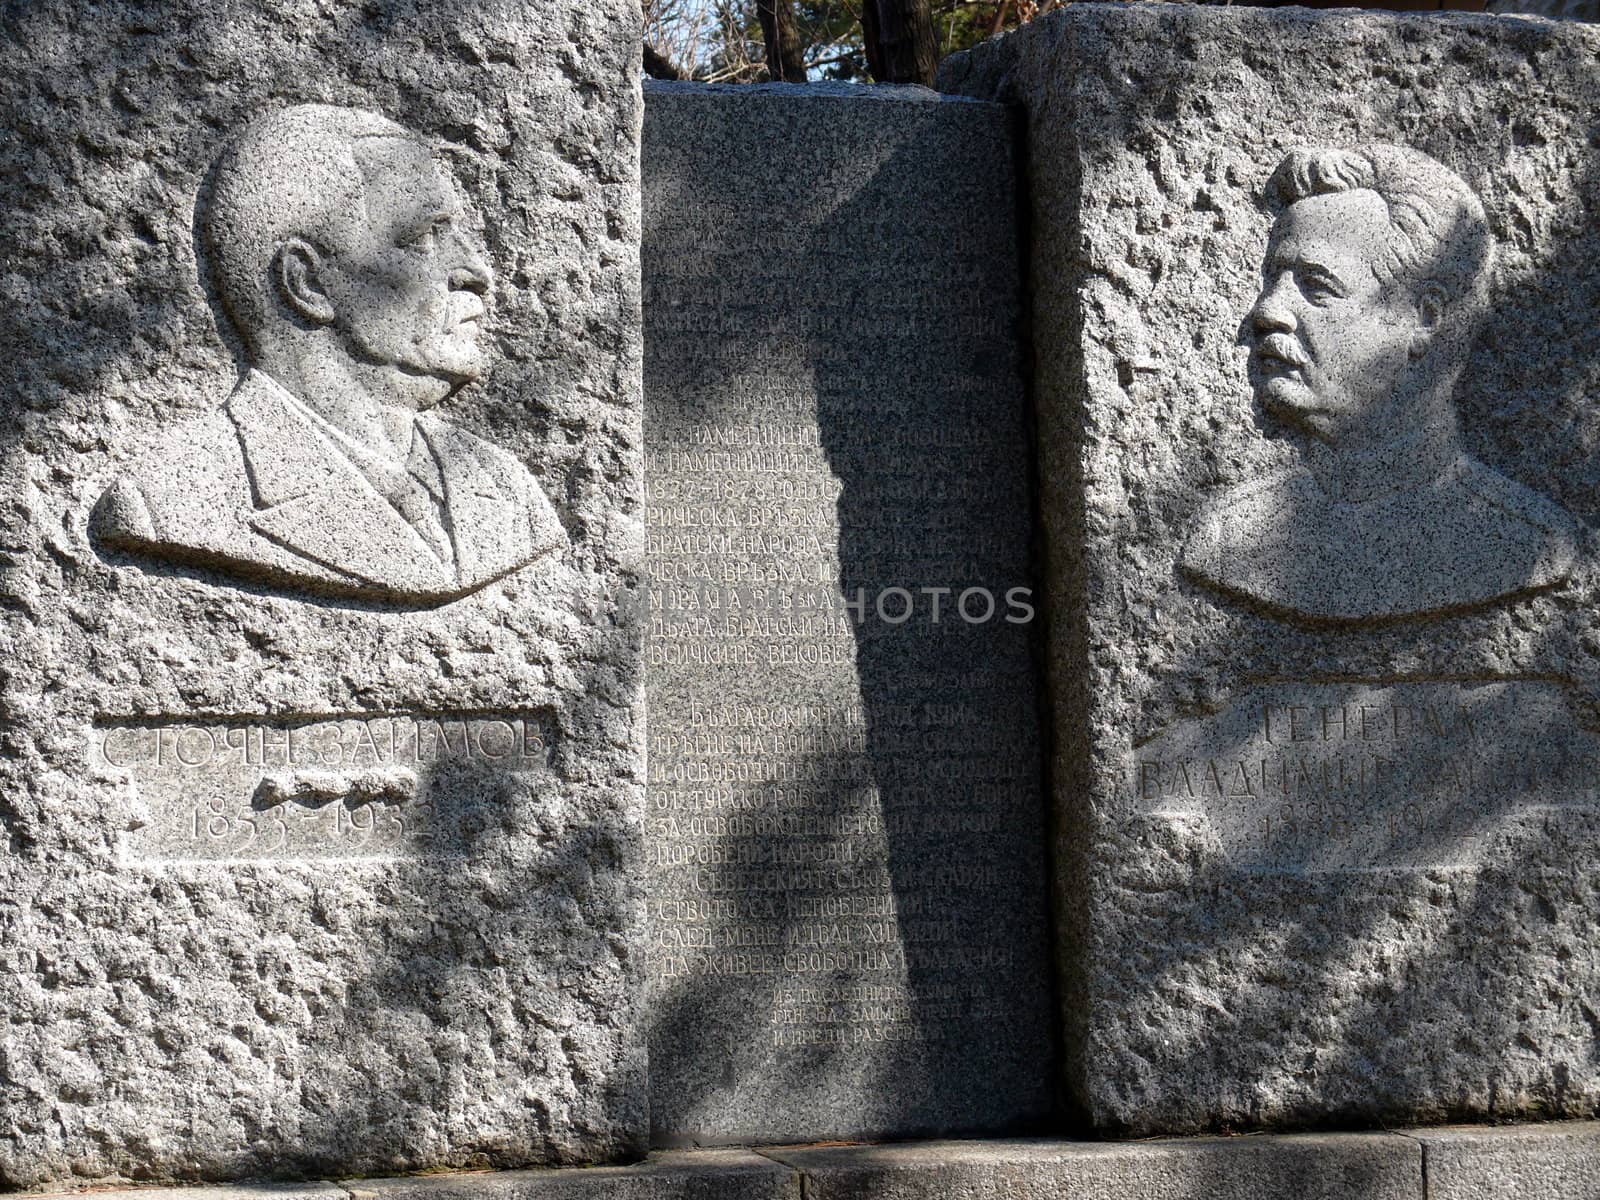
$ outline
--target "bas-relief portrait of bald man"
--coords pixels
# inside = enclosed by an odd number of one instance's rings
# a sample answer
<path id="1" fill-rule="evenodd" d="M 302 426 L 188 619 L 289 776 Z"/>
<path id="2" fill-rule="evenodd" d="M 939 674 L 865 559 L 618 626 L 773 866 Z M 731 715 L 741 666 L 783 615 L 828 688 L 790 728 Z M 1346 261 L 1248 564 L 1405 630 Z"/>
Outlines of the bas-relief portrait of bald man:
<path id="1" fill-rule="evenodd" d="M 93 531 L 105 546 L 296 591 L 427 604 L 462 596 L 566 545 L 566 534 L 537 481 L 514 455 L 429 411 L 485 372 L 483 337 L 493 286 L 492 271 L 453 184 L 427 145 L 401 126 L 371 112 L 308 104 L 275 112 L 252 122 L 217 158 L 200 215 L 200 243 L 223 309 L 239 335 L 248 368 L 221 409 L 177 427 L 118 478 L 95 507 Z"/>
<path id="2" fill-rule="evenodd" d="M 1370 621 L 1466 609 L 1558 584 L 1575 566 L 1580 526 L 1555 503 L 1472 458 L 1462 448 L 1453 397 L 1487 308 L 1493 244 L 1481 201 L 1459 176 L 1419 151 L 1387 144 L 1294 151 L 1279 164 L 1267 188 L 1279 211 L 1268 243 L 1262 289 L 1245 321 L 1251 384 L 1262 407 L 1303 437 L 1301 465 L 1231 489 L 1200 515 L 1182 555 L 1183 569 L 1207 586 L 1257 603 L 1278 615 L 1334 622 Z"/>

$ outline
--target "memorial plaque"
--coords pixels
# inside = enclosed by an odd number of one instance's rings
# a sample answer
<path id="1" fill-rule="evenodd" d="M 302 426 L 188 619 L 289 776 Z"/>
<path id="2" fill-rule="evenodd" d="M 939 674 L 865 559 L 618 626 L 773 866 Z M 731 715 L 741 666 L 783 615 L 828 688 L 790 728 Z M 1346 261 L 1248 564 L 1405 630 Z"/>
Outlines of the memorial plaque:
<path id="1" fill-rule="evenodd" d="M 1052 1067 L 1039 758 L 1032 658 L 1028 451 L 1017 332 L 1018 290 L 1007 116 L 997 105 L 941 101 L 924 92 L 805 87 L 732 91 L 659 86 L 648 91 L 645 142 L 646 437 L 650 599 L 649 868 L 652 1118 L 657 1141 L 700 1143 L 1016 1129 L 1048 1113 Z"/>
<path id="2" fill-rule="evenodd" d="M 0 1011 L 0 1183 L 15 1189 L 135 1181 L 360 1175 L 434 1168 L 614 1160 L 642 1151 L 647 1135 L 643 1042 L 637 1021 L 643 773 L 639 370 L 636 16 L 627 6 L 485 5 L 465 11 L 338 2 L 276 13 L 198 3 L 11 6 L 5 19 L 5 262 L 4 619 Z"/>
<path id="3" fill-rule="evenodd" d="M 1138 748 L 1129 790 L 1136 809 L 1154 814 L 1202 814 L 1232 866 L 1263 870 L 1313 872 L 1473 866 L 1494 855 L 1496 839 L 1529 819 L 1600 818 L 1600 735 L 1577 725 L 1562 690 L 1546 682 L 1509 681 L 1492 683 L 1288 684 L 1257 686 L 1236 694 L 1218 714 L 1177 723 Z"/>
<path id="4" fill-rule="evenodd" d="M 1592 998 L 1600 978 L 1588 946 L 1600 903 L 1591 883 L 1599 857 L 1594 519 L 1600 511 L 1595 323 L 1597 288 L 1594 30 L 1512 19 L 1080 5 L 945 65 L 943 88 L 1018 101 L 1027 114 L 1035 344 L 1057 747 L 1054 767 L 1067 1083 L 1073 1100 L 1099 1129 L 1143 1133 L 1257 1126 L 1587 1114 L 1600 1099 Z"/>
<path id="5" fill-rule="evenodd" d="M 508 777 L 548 776 L 553 752 L 551 722 L 534 717 L 462 714 L 457 716 L 352 717 L 267 725 L 191 722 L 152 725 L 119 723 L 96 730 L 89 758 L 95 767 L 124 774 L 142 811 L 122 850 L 132 859 L 273 859 L 462 855 L 483 820 L 492 820 L 500 781 Z"/>

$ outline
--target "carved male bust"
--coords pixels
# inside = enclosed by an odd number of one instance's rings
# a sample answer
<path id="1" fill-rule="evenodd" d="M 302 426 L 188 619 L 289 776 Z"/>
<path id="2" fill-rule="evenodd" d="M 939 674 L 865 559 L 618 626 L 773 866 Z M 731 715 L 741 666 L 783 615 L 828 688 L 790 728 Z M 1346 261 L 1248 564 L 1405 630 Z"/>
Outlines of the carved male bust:
<path id="1" fill-rule="evenodd" d="M 1468 456 L 1461 448 L 1453 396 L 1486 309 L 1492 242 L 1480 201 L 1461 178 L 1421 152 L 1393 145 L 1292 151 L 1275 170 L 1268 190 L 1281 209 L 1270 236 L 1262 290 L 1246 320 L 1251 382 L 1264 409 L 1305 435 L 1302 465 L 1232 489 L 1201 514 L 1182 555 L 1183 568 L 1204 583 L 1283 614 L 1327 621 L 1363 621 L 1468 608 L 1559 583 L 1573 568 L 1580 528 L 1559 506 Z"/>
<path id="2" fill-rule="evenodd" d="M 508 452 L 427 412 L 484 372 L 481 338 L 492 290 L 492 274 L 450 181 L 426 146 L 393 121 L 359 110 L 309 104 L 277 111 L 250 124 L 213 165 L 211 193 L 200 217 L 202 249 L 224 309 L 244 345 L 248 368 L 224 406 L 176 428 L 117 479 L 95 508 L 93 531 L 106 546 L 305 591 L 431 603 L 464 595 L 566 544 L 565 532 L 535 478 Z"/>

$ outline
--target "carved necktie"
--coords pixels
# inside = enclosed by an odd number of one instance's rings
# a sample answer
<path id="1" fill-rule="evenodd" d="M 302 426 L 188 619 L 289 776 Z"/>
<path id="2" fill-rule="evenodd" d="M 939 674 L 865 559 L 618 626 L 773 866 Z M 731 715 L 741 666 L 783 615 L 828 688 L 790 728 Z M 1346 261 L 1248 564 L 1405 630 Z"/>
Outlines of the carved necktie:
<path id="1" fill-rule="evenodd" d="M 376 489 L 418 534 L 442 563 L 453 568 L 455 563 L 454 549 L 448 526 L 448 510 L 445 502 L 443 481 L 431 450 L 414 425 L 410 454 L 403 466 L 369 455 L 363 455 L 358 464 Z"/>
<path id="2" fill-rule="evenodd" d="M 410 523 L 443 563 L 453 566 L 455 559 L 453 545 L 447 525 L 448 517 L 443 484 L 436 461 L 424 438 L 419 432 L 414 434 L 411 450 L 404 470 L 395 473 L 396 483 L 395 493 L 388 498 L 405 519 Z"/>

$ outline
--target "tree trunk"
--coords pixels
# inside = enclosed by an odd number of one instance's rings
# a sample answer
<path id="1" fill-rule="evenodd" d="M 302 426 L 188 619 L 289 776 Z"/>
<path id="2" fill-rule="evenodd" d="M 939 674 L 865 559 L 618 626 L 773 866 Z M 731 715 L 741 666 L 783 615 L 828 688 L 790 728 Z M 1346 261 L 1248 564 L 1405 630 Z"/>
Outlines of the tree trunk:
<path id="1" fill-rule="evenodd" d="M 863 0 L 862 27 L 869 68 L 877 82 L 932 85 L 938 60 L 937 48 L 929 0 Z"/>
<path id="2" fill-rule="evenodd" d="M 804 51 L 795 18 L 793 0 L 757 0 L 758 15 L 762 30 L 769 74 L 772 80 L 801 83 L 806 81 Z"/>
<path id="3" fill-rule="evenodd" d="M 682 81 L 688 78 L 687 74 L 664 54 L 650 43 L 646 42 L 643 47 L 643 64 L 646 74 L 656 79 Z"/>
<path id="4" fill-rule="evenodd" d="M 864 53 L 867 63 L 869 73 L 874 81 L 885 82 L 888 75 L 888 68 L 884 58 L 881 43 L 877 11 L 877 0 L 862 0 L 861 21 Z"/>

